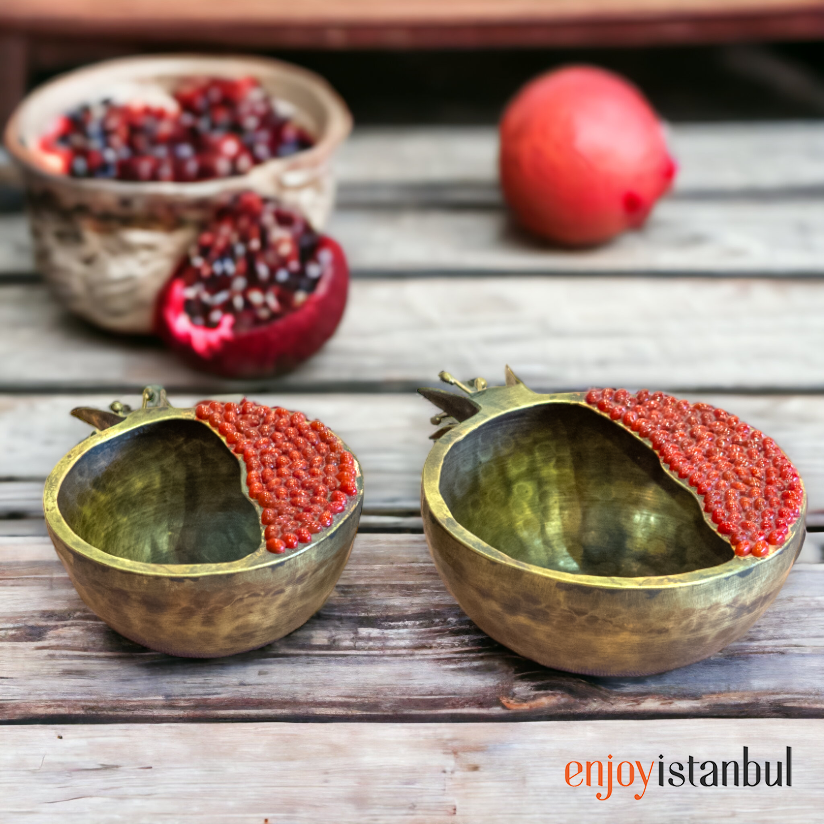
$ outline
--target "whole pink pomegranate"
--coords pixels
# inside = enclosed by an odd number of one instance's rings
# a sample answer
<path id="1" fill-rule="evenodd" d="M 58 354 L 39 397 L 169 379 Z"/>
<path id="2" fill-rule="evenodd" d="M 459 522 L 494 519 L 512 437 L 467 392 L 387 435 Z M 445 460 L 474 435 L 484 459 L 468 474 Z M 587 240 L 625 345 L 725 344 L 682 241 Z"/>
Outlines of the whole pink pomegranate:
<path id="1" fill-rule="evenodd" d="M 506 200 L 524 226 L 539 235 L 564 245 L 579 246 L 603 243 L 627 229 L 641 227 L 657 200 L 671 187 L 677 167 L 668 150 L 660 120 L 640 91 L 616 74 L 594 67 L 572 66 L 547 73 L 529 82 L 508 105 L 500 124 L 500 177 Z"/>

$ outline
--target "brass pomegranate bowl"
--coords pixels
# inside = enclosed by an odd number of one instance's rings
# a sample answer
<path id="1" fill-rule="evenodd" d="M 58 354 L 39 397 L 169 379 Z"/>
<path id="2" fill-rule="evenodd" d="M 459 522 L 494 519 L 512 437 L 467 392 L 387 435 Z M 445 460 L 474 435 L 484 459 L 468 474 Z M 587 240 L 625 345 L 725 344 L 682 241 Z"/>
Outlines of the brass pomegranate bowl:
<path id="1" fill-rule="evenodd" d="M 425 532 L 438 572 L 459 604 L 481 629 L 507 647 L 546 666 L 577 673 L 607 676 L 635 676 L 665 671 L 699 661 L 741 637 L 773 602 L 802 546 L 805 535 L 806 493 L 798 475 L 774 442 L 727 413 L 704 404 L 693 405 L 659 393 L 593 390 L 589 393 L 538 394 L 530 390 L 507 368 L 507 386 L 489 388 L 481 378 L 466 386 L 443 372 L 441 378 L 465 390 L 466 397 L 439 388 L 418 391 L 444 411 L 432 420 L 441 426 L 422 473 L 422 511 Z"/>
<path id="2" fill-rule="evenodd" d="M 307 427 L 301 414 L 274 410 L 244 402 L 239 413 L 213 412 L 208 403 L 191 410 L 170 407 L 160 386 L 145 389 L 143 408 L 133 411 L 116 402 L 111 410 L 77 409 L 72 413 L 97 428 L 57 464 L 45 484 L 44 504 L 47 527 L 56 550 L 81 598 L 99 617 L 120 634 L 147 647 L 177 656 L 218 657 L 255 649 L 281 638 L 306 622 L 326 602 L 347 562 L 357 529 L 363 498 L 362 475 L 357 461 L 336 436 L 316 421 Z M 293 454 L 292 467 L 300 467 L 307 440 L 316 443 L 320 458 L 313 465 L 331 464 L 330 452 L 340 460 L 339 482 L 328 476 L 331 502 L 291 524 L 278 515 L 278 480 L 297 510 L 304 510 L 298 485 L 307 490 L 312 476 L 304 469 L 289 474 L 289 459 L 277 461 L 265 433 L 285 432 L 287 445 L 278 455 Z M 303 447 L 287 443 L 299 427 L 306 431 Z M 270 423 L 246 426 L 243 419 L 256 418 Z M 267 487 L 257 479 L 259 475 L 276 478 Z M 239 405 L 210 403 L 224 410 Z M 279 470 L 260 469 L 268 463 Z"/>
<path id="3" fill-rule="evenodd" d="M 36 88 L 16 109 L 5 127 L 5 145 L 21 174 L 25 186 L 37 267 L 59 300 L 74 313 L 107 330 L 128 334 L 152 332 L 156 296 L 215 209 L 240 191 L 251 190 L 303 213 L 318 231 L 322 228 L 334 204 L 335 184 L 331 162 L 334 152 L 351 131 L 352 118 L 345 104 L 327 82 L 315 74 L 292 64 L 257 57 L 189 55 L 183 54 L 119 58 L 73 71 Z M 119 103 L 138 101 L 163 106 L 176 83 L 191 77 L 213 77 L 233 80 L 252 76 L 278 105 L 294 112 L 293 121 L 313 137 L 312 147 L 254 165 L 247 173 L 190 182 L 85 178 L 56 173 L 39 147 L 41 138 L 66 111 L 113 97 Z"/>

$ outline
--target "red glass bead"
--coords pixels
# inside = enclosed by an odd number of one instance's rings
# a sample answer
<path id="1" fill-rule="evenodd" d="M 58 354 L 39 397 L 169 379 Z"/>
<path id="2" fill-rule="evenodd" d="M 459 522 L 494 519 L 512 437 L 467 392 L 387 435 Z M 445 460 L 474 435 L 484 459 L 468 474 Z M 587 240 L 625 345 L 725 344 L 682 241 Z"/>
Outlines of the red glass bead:
<path id="1" fill-rule="evenodd" d="M 770 546 L 766 541 L 762 540 L 757 540 L 752 549 L 752 555 L 759 558 L 764 557 L 768 554 L 770 550 Z"/>
<path id="2" fill-rule="evenodd" d="M 794 468 L 773 441 L 740 421 L 738 417 L 704 403 L 693 404 L 659 392 L 652 394 L 644 390 L 634 396 L 625 390 L 593 390 L 586 394 L 587 402 L 631 430 L 648 439 L 662 462 L 690 484 L 703 499 L 703 505 L 721 534 L 730 535 L 733 546 L 763 542 L 765 534 L 784 540 L 792 520 L 798 517 L 803 501 L 803 487 Z M 348 478 L 344 476 L 339 492 L 348 492 L 352 489 Z M 348 462 L 354 460 L 346 453 Z"/>

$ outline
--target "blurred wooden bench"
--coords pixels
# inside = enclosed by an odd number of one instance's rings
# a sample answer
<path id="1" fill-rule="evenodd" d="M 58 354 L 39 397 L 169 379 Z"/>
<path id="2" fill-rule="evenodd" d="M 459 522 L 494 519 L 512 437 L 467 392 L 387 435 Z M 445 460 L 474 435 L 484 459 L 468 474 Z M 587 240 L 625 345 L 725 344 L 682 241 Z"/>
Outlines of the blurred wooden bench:
<path id="1" fill-rule="evenodd" d="M 824 7 L 819 0 L 514 0 L 344 0 L 236 0 L 230 4 L 221 0 L 130 0 L 126 3 L 97 0 L 2 0 L 0 12 L 0 124 L 4 121 L 24 92 L 33 51 L 31 47 L 44 40 L 58 43 L 64 48 L 75 41 L 86 51 L 80 59 L 86 62 L 106 55 L 106 44 L 127 42 L 130 47 L 228 46 L 239 49 L 302 48 L 340 49 L 353 48 L 450 48 L 455 47 L 656 45 L 673 43 L 727 43 L 736 41 L 806 39 L 824 35 Z"/>

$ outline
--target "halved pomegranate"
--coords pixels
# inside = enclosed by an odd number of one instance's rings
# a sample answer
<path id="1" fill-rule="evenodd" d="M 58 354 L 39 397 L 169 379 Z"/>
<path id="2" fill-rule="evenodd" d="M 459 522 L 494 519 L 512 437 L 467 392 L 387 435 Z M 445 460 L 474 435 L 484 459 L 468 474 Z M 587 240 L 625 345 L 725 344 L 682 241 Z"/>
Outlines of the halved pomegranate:
<path id="1" fill-rule="evenodd" d="M 264 377 L 287 371 L 316 352 L 335 331 L 343 314 L 348 293 L 349 271 L 342 249 L 333 239 L 315 232 L 305 218 L 270 199 L 245 191 L 218 209 L 211 225 L 202 232 L 159 295 L 155 327 L 164 340 L 194 366 L 229 377 Z"/>

